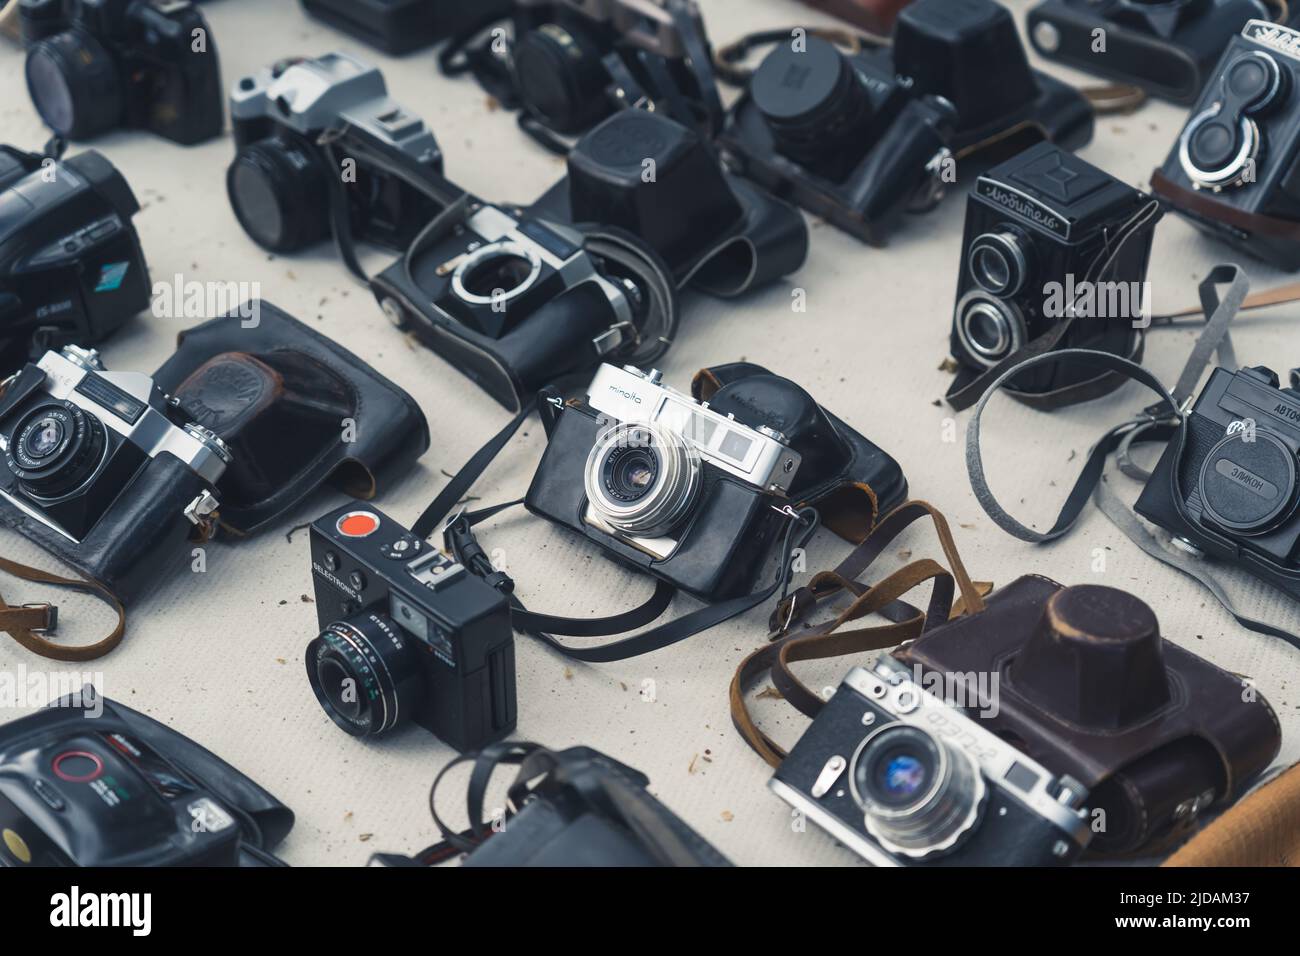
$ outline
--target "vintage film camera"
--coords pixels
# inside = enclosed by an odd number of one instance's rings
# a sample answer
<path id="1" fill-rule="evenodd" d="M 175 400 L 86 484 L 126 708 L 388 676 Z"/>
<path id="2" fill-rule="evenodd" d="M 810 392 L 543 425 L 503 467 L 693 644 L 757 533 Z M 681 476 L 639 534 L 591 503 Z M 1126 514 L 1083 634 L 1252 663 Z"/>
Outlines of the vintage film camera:
<path id="1" fill-rule="evenodd" d="M 513 5 L 512 0 L 355 0 L 301 0 L 306 13 L 391 55 L 401 55 L 435 44 L 485 23 L 506 17 Z"/>
<path id="2" fill-rule="evenodd" d="M 990 0 L 917 0 L 899 14 L 891 46 L 871 47 L 851 55 L 818 37 L 803 35 L 781 42 L 756 70 L 745 93 L 730 111 L 719 141 L 746 175 L 870 244 L 883 244 L 905 210 L 932 207 L 949 179 L 951 155 L 977 151 L 1006 156 L 1030 141 L 1048 140 L 1074 150 L 1092 137 L 1092 110 L 1085 98 L 1066 84 L 1031 70 L 1010 12 Z"/>
<path id="3" fill-rule="evenodd" d="M 219 64 L 215 43 L 205 18 L 196 6 L 186 0 L 21 0 L 22 31 L 28 46 L 26 78 L 33 103 L 47 125 L 59 135 L 74 140 L 90 139 L 116 128 L 145 129 L 186 146 L 219 136 L 224 122 Z"/>
<path id="4" fill-rule="evenodd" d="M 802 457 L 779 432 L 760 421 L 751 426 L 744 418 L 761 416 L 761 411 L 748 410 L 749 416 L 720 411 L 661 384 L 660 372 L 602 365 L 590 385 L 586 402 L 565 404 L 548 431 L 549 442 L 525 499 L 526 508 L 595 542 L 616 559 L 710 602 L 748 593 L 756 576 L 766 570 L 769 553 L 787 520 L 781 509 L 798 475 Z"/>
<path id="5" fill-rule="evenodd" d="M 0 524 L 14 528 L 117 594 L 157 577 L 158 571 L 176 558 L 197 527 L 209 530 L 218 504 L 215 489 L 231 460 L 230 451 L 214 433 L 182 419 L 176 406 L 146 374 L 105 371 L 96 352 L 69 346 L 61 352 L 50 352 L 12 377 L 0 402 Z"/>
<path id="6" fill-rule="evenodd" d="M 1083 852 L 1091 837 L 1083 786 L 1069 776 L 1057 776 L 1004 740 L 974 718 L 934 696 L 911 678 L 909 668 L 886 656 L 873 671 L 854 666 L 780 766 L 769 784 L 773 792 L 874 866 L 1033 866 L 1069 864 Z"/>
<path id="7" fill-rule="evenodd" d="M 643 241 L 614 230 L 585 231 L 528 215 L 522 211 L 467 198 L 462 215 L 446 216 L 398 261 L 375 277 L 371 286 L 383 310 L 399 329 L 409 329 L 506 407 L 518 410 L 543 387 L 566 375 L 589 369 L 606 359 L 653 360 L 671 344 L 677 321 L 675 282 L 668 266 Z"/>
<path id="8" fill-rule="evenodd" d="M 1138 513 L 1168 531 L 1188 549 L 1227 561 L 1282 589 L 1293 598 L 1300 600 L 1300 517 L 1297 513 L 1300 459 L 1300 370 L 1291 371 L 1289 387 L 1281 387 L 1277 374 L 1262 366 L 1233 372 L 1216 368 L 1186 418 L 1186 441 L 1171 441 L 1135 506 Z"/>
<path id="9" fill-rule="evenodd" d="M 150 304 L 151 287 L 143 252 L 132 219 L 140 207 L 126 180 L 106 158 L 92 150 L 62 161 L 0 146 L 0 366 L 7 374 L 28 359 L 72 343 L 97 344 Z"/>
<path id="10" fill-rule="evenodd" d="M 411 720 L 461 752 L 476 750 L 513 732 L 516 724 L 515 660 L 508 597 L 366 503 L 354 501 L 315 521 L 311 527 L 311 564 L 321 633 L 306 646 L 306 671 L 319 703 L 337 726 L 356 737 L 378 737 Z"/>
<path id="11" fill-rule="evenodd" d="M 1090 348 L 1134 358 L 1142 342 L 1143 288 L 1154 230 L 1161 213 L 1152 198 L 1050 143 L 1041 143 L 980 176 L 969 193 L 950 348 L 961 369 L 953 392 L 1045 336 L 1060 334 L 1052 348 Z M 1095 370 L 1054 363 L 1018 376 L 1011 385 L 1021 393 L 1044 393 L 1073 385 L 1095 374 Z M 1077 317 L 1064 331 L 1060 328 L 1070 314 Z"/>
<path id="12" fill-rule="evenodd" d="M 1195 101 L 1228 41 L 1250 20 L 1267 18 L 1268 8 L 1257 0 L 1046 0 L 1028 11 L 1026 27 L 1032 43 L 1041 55 L 1075 68 L 1119 82 L 1133 84 L 1158 97 L 1189 105 Z M 1096 49 L 1100 30 L 1104 37 L 1105 49 Z"/>
<path id="13" fill-rule="evenodd" d="M 1295 87 L 1300 76 L 1300 31 L 1262 20 L 1251 20 L 1229 43 L 1163 166 L 1152 175 L 1153 192 L 1168 206 L 1202 230 L 1259 259 L 1286 270 L 1300 269 L 1300 169 L 1294 160 L 1300 141 L 1300 114 Z"/>
<path id="14" fill-rule="evenodd" d="M 272 252 L 293 252 L 329 239 L 341 226 L 349 232 L 348 239 L 370 241 L 395 250 L 404 249 L 442 206 L 435 196 L 442 183 L 442 156 L 435 139 L 422 120 L 389 98 L 381 71 L 343 53 L 330 53 L 314 59 L 282 62 L 235 83 L 230 102 L 237 154 L 227 173 L 227 188 L 234 212 L 251 239 Z M 340 162 L 354 163 L 355 180 L 341 180 Z M 319 144 L 322 134 L 342 134 L 332 146 Z"/>
<path id="15" fill-rule="evenodd" d="M 0 727 L 0 867 L 252 866 L 283 866 L 271 853 L 293 827 L 294 814 L 255 782 L 189 738 L 144 715 L 99 695 L 92 685 L 35 713 Z"/>

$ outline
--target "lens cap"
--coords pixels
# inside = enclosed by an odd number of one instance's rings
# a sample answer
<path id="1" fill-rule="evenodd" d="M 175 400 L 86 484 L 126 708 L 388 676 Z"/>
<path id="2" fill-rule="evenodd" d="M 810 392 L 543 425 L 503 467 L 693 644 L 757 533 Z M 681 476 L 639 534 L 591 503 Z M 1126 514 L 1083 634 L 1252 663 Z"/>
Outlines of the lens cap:
<path id="1" fill-rule="evenodd" d="M 1200 478 L 1200 494 L 1205 512 L 1215 523 L 1229 530 L 1244 533 L 1257 533 L 1269 530 L 1295 510 L 1297 471 L 1296 455 L 1280 438 L 1268 432 L 1243 429 L 1219 442 L 1205 459 Z"/>
<path id="2" fill-rule="evenodd" d="M 831 42 L 816 36 L 808 36 L 805 49 L 797 51 L 792 44 L 783 43 L 767 56 L 755 72 L 750 83 L 750 94 L 755 105 L 770 122 L 777 125 L 801 125 L 814 121 L 828 108 L 832 108 L 836 99 L 842 92 L 846 73 L 851 74 L 851 68 L 839 50 Z"/>

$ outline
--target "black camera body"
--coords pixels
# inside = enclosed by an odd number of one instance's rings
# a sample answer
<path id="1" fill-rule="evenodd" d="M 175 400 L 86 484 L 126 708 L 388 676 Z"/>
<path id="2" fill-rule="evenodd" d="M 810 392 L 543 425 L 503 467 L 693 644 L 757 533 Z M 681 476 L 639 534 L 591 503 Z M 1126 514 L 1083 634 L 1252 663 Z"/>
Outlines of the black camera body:
<path id="1" fill-rule="evenodd" d="M 1234 372 L 1216 368 L 1186 418 L 1186 442 L 1171 442 L 1136 503 L 1136 511 L 1197 551 L 1227 561 L 1278 587 L 1300 601 L 1300 479 L 1300 371 L 1292 371 L 1290 387 L 1280 387 L 1278 376 L 1267 368 L 1255 367 Z"/>
<path id="2" fill-rule="evenodd" d="M 1069 66 L 1119 82 L 1135 84 L 1151 94 L 1181 104 L 1193 104 L 1229 39 L 1250 20 L 1268 18 L 1268 8 L 1258 0 L 1171 0 L 1155 3 L 1133 0 L 1046 0 L 1028 11 L 1026 26 L 1031 42 L 1041 55 Z M 1103 31 L 1105 47 L 1097 50 L 1098 31 Z"/>
<path id="3" fill-rule="evenodd" d="M 391 55 L 401 55 L 438 43 L 492 19 L 506 17 L 515 0 L 426 0 L 301 0 L 305 12 Z"/>
<path id="4" fill-rule="evenodd" d="M 1096 349 L 1131 358 L 1138 350 L 1147 307 L 1144 284 L 1158 210 L 1152 198 L 1052 144 L 1043 142 L 980 176 L 969 193 L 950 349 L 967 376 L 983 373 L 1050 332 L 1072 312 L 1077 317 L 1055 347 Z M 1094 370 L 1057 364 L 1022 373 L 1012 384 L 1019 391 L 1040 393 L 1067 386 L 1095 374 Z"/>
<path id="5" fill-rule="evenodd" d="M 1290 271 L 1300 268 L 1300 97 L 1300 30 L 1262 20 L 1251 20 L 1228 44 L 1163 166 L 1152 175 L 1153 192 L 1167 205 L 1198 228 L 1267 263 Z"/>
<path id="6" fill-rule="evenodd" d="M 548 429 L 548 445 L 524 500 L 528 509 L 594 542 L 619 563 L 652 575 L 709 602 L 749 593 L 757 576 L 768 568 L 772 548 L 785 526 L 785 493 L 796 476 L 802 456 L 784 444 L 781 435 L 764 424 L 752 428 L 738 416 L 733 419 L 660 384 L 660 373 L 602 365 L 591 384 L 586 402 L 564 404 Z"/>
<path id="7" fill-rule="evenodd" d="M 9 384 L 0 403 L 0 524 L 12 527 L 123 599 L 158 576 L 160 570 L 184 557 L 185 548 L 196 527 L 210 531 L 217 506 L 216 486 L 233 457 L 213 432 L 182 419 L 176 406 L 146 374 L 105 371 L 95 352 L 69 347 L 26 366 Z"/>
<path id="8" fill-rule="evenodd" d="M 339 728 L 357 737 L 384 735 L 409 719 L 461 752 L 478 749 L 511 733 L 516 725 L 515 655 L 508 600 L 502 593 L 366 503 L 352 502 L 312 523 L 310 535 L 311 561 L 320 633 L 306 648 L 308 678 L 320 704 Z"/>
<path id="9" fill-rule="evenodd" d="M 905 210 L 932 207 L 951 178 L 949 166 L 953 154 L 994 149 L 1004 156 L 1032 137 L 1075 150 L 1092 137 L 1092 111 L 1085 98 L 1067 85 L 1030 69 L 1011 14 L 992 0 L 918 0 L 901 11 L 890 45 L 847 55 L 825 40 L 804 34 L 782 41 L 757 69 L 744 95 L 730 111 L 720 141 L 746 175 L 869 243 L 881 246 Z"/>
<path id="10" fill-rule="evenodd" d="M 346 199 L 345 226 L 351 238 L 402 251 L 442 208 L 435 192 L 445 189 L 441 151 L 424 122 L 389 97 L 381 71 L 341 52 L 278 65 L 236 82 L 230 100 L 236 155 L 227 173 L 227 189 L 236 217 L 252 239 L 271 252 L 295 252 L 327 240 L 339 230 L 334 217 L 340 178 Z M 332 149 L 318 145 L 319 137 L 331 130 L 348 131 Z"/>
<path id="11" fill-rule="evenodd" d="M 58 134 L 72 140 L 90 139 L 116 128 L 144 129 L 186 146 L 219 136 L 224 122 L 218 55 L 210 29 L 199 8 L 185 0 L 20 0 L 23 31 L 28 47 L 26 77 L 32 100 L 45 122 Z"/>
<path id="12" fill-rule="evenodd" d="M 105 698 L 90 685 L 42 710 L 0 727 L 0 860 L 0 867 L 262 866 L 279 864 L 268 852 L 286 836 L 295 821 L 291 811 L 235 768 L 169 727 Z"/>
<path id="13" fill-rule="evenodd" d="M 875 866 L 1045 866 L 1069 864 L 1083 852 L 1092 834 L 1082 805 L 1087 795 L 1081 785 L 1068 776 L 1057 776 L 957 708 L 932 695 L 912 678 L 910 669 L 886 656 L 873 671 L 854 667 L 775 772 L 769 789 L 845 845 Z"/>
<path id="14" fill-rule="evenodd" d="M 151 286 L 141 245 L 131 217 L 140 210 L 136 198 L 120 173 L 99 152 L 89 151 L 60 162 L 0 146 L 0 344 L 4 372 L 10 371 L 23 361 L 72 343 L 95 345 L 149 305 Z"/>

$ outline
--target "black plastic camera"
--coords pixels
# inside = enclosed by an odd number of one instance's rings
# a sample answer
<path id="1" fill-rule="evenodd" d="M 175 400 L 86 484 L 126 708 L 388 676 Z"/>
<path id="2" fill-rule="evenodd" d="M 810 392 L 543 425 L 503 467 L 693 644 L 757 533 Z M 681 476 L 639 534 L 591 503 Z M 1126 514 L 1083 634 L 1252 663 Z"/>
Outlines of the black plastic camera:
<path id="1" fill-rule="evenodd" d="M 462 215 L 442 217 L 440 228 L 425 232 L 420 243 L 372 280 L 372 288 L 383 309 L 398 328 L 408 329 L 508 408 L 518 409 L 543 387 L 568 374 L 593 368 L 606 358 L 654 359 L 669 346 L 677 324 L 675 281 L 670 270 L 645 242 L 614 229 L 569 227 L 510 208 L 467 198 Z"/>
<path id="2" fill-rule="evenodd" d="M 1300 106 L 1297 99 L 1297 82 L 1300 78 L 1300 31 L 1262 20 L 1251 20 L 1227 47 L 1163 166 L 1152 175 L 1153 192 L 1167 205 L 1197 227 L 1266 262 L 1287 270 L 1300 269 L 1300 168 L 1294 160 L 1300 144 Z"/>
<path id="3" fill-rule="evenodd" d="M 0 405 L 0 524 L 15 529 L 119 595 L 156 578 L 160 568 L 175 560 L 197 526 L 209 529 L 217 506 L 216 486 L 232 459 L 227 447 L 213 432 L 183 419 L 177 407 L 147 374 L 105 371 L 96 352 L 69 347 L 26 366 L 9 382 Z"/>
<path id="4" fill-rule="evenodd" d="M 757 69 L 744 95 L 731 110 L 720 141 L 749 177 L 871 244 L 883 244 L 904 210 L 932 206 L 950 179 L 952 154 L 994 150 L 1004 156 L 1030 141 L 1046 139 L 1070 150 L 1085 144 L 1092 134 L 1092 110 L 1085 98 L 1066 84 L 1031 70 L 1010 13 L 992 0 L 918 0 L 900 13 L 890 47 L 869 48 L 850 56 L 825 40 L 800 30 L 777 46 Z"/>
<path id="5" fill-rule="evenodd" d="M 482 46 L 461 52 L 465 65 L 488 91 L 509 107 L 520 106 L 527 120 L 552 133 L 572 135 L 584 132 L 619 108 L 649 108 L 711 136 L 720 127 L 723 110 L 713 74 L 712 53 L 696 0 L 516 0 L 509 38 L 489 37 Z"/>
<path id="6" fill-rule="evenodd" d="M 255 782 L 189 738 L 148 717 L 100 696 L 92 685 L 40 711 L 0 727 L 0 867 L 283 866 L 270 852 L 286 837 L 294 823 L 293 813 Z"/>
<path id="7" fill-rule="evenodd" d="M 972 381 L 1036 343 L 1043 344 L 1052 336 L 1051 348 L 1089 348 L 1133 358 L 1139 351 L 1146 314 L 1145 277 L 1159 207 L 1150 197 L 1050 143 L 1040 143 L 978 178 L 969 195 L 950 348 L 961 368 L 950 399 Z M 1018 376 L 1011 385 L 1020 393 L 1046 393 L 1077 384 L 1096 371 L 1056 362 Z"/>
<path id="8" fill-rule="evenodd" d="M 769 784 L 772 791 L 865 860 L 877 866 L 1040 866 L 1069 864 L 1081 854 L 1092 836 L 1083 805 L 1087 795 L 1081 784 L 1069 777 L 1054 774 L 973 719 L 913 682 L 909 668 L 886 656 L 873 671 L 854 667 L 780 766 Z"/>
<path id="9" fill-rule="evenodd" d="M 224 121 L 218 57 L 211 31 L 198 8 L 187 0 L 21 0 L 20 12 L 28 51 L 25 75 L 33 103 L 47 125 L 60 135 L 73 140 L 88 139 L 118 128 L 146 129 L 180 144 L 193 145 L 221 134 Z"/>
<path id="10" fill-rule="evenodd" d="M 63 161 L 0 146 L 0 368 L 10 372 L 26 360 L 72 343 L 97 344 L 150 304 L 151 286 L 142 249 L 131 218 L 140 208 L 127 182 L 110 162 L 93 150 Z"/>
<path id="11" fill-rule="evenodd" d="M 1185 441 L 1171 442 L 1134 507 L 1139 514 L 1165 529 L 1189 549 L 1228 561 L 1300 599 L 1300 478 L 1300 370 L 1292 370 L 1290 387 L 1280 387 L 1279 376 L 1265 367 L 1256 367 L 1234 372 L 1216 368 L 1187 417 Z"/>
<path id="12" fill-rule="evenodd" d="M 515 656 L 508 600 L 502 593 L 366 503 L 353 502 L 315 521 L 311 527 L 311 563 L 321 633 L 306 648 L 306 672 L 319 702 L 337 726 L 356 737 L 379 736 L 411 720 L 461 752 L 474 750 L 508 735 L 516 726 Z"/>
<path id="13" fill-rule="evenodd" d="M 1228 41 L 1248 20 L 1266 18 L 1269 10 L 1258 0 L 1046 0 L 1027 12 L 1027 31 L 1036 50 L 1045 57 L 1109 79 L 1138 86 L 1152 94 L 1184 105 L 1194 102 Z"/>
<path id="14" fill-rule="evenodd" d="M 404 249 L 441 208 L 436 190 L 444 187 L 440 147 L 423 121 L 389 98 L 381 71 L 340 52 L 313 59 L 283 62 L 237 82 L 231 92 L 231 113 L 237 152 L 227 175 L 227 189 L 235 214 L 250 238 L 273 252 L 293 252 L 324 241 L 344 228 L 349 239 L 370 241 L 392 249 Z M 339 133 L 328 146 L 318 143 L 324 133 Z"/>
<path id="15" fill-rule="evenodd" d="M 301 0 L 305 12 L 391 55 L 400 55 L 438 43 L 483 23 L 506 17 L 515 0 L 372 0 Z"/>

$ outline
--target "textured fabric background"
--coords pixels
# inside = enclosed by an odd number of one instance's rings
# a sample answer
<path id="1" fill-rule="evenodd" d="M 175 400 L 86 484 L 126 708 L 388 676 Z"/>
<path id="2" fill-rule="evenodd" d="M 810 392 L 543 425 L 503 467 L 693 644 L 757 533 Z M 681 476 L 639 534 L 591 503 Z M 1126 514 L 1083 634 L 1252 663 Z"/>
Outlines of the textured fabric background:
<path id="1" fill-rule="evenodd" d="M 1239 629 L 1198 585 L 1144 556 L 1093 510 L 1067 540 L 1046 548 L 1019 544 L 991 525 L 970 493 L 963 462 L 964 419 L 938 404 L 950 378 L 943 372 L 969 171 L 936 213 L 909 221 L 887 250 L 872 249 L 813 221 L 811 259 L 792 279 L 735 304 L 691 297 L 677 344 L 663 363 L 666 381 L 682 389 L 701 366 L 748 358 L 791 378 L 902 461 L 913 492 L 946 510 L 973 575 L 1003 583 L 1028 572 L 1131 589 L 1153 604 L 1168 638 L 1256 682 L 1280 714 L 1285 734 L 1280 763 L 1300 759 L 1300 651 Z M 296 811 L 298 823 L 282 852 L 294 864 L 360 865 L 376 850 L 412 852 L 435 839 L 425 799 L 429 783 L 453 752 L 414 728 L 384 742 L 358 742 L 338 731 L 320 710 L 304 677 L 303 649 L 317 629 L 304 533 L 286 542 L 285 531 L 339 504 L 340 497 L 324 492 L 268 533 L 246 543 L 214 542 L 208 549 L 206 574 L 179 571 L 133 608 L 127 640 L 97 664 L 107 694 L 189 734 L 266 786 Z M 655 793 L 737 863 L 818 865 L 856 862 L 819 831 L 793 832 L 788 807 L 765 790 L 769 769 L 740 742 L 728 719 L 726 690 L 736 662 L 765 639 L 766 608 L 675 647 L 621 664 L 575 665 L 523 638 L 518 643 L 519 736 L 560 748 L 582 742 L 647 772 Z M 407 523 L 508 415 L 440 359 L 397 334 L 329 250 L 288 258 L 267 256 L 242 233 L 225 198 L 224 173 L 233 151 L 229 137 L 189 150 L 143 134 L 113 134 L 94 144 L 124 171 L 144 207 L 137 220 L 154 279 L 259 282 L 264 297 L 345 344 L 413 394 L 429 418 L 434 443 L 417 471 L 380 495 L 379 506 Z M 563 163 L 534 145 L 470 82 L 443 79 L 428 52 L 389 60 L 308 19 L 291 0 L 222 0 L 204 5 L 220 51 L 225 86 L 281 56 L 345 49 L 382 65 L 393 96 L 425 118 L 443 145 L 449 176 L 484 197 L 528 202 L 562 174 Z M 1102 429 L 1151 400 L 1134 386 L 1109 399 L 1047 417 L 998 398 L 987 414 L 987 459 L 993 485 L 1013 512 L 1046 528 L 1089 446 Z M 485 545 L 500 549 L 530 608 L 571 615 L 610 613 L 640 601 L 651 587 L 520 508 L 484 530 Z M 1101 119 L 1083 158 L 1142 188 L 1181 127 L 1183 109 L 1152 103 L 1131 117 Z M 1197 280 L 1232 253 L 1169 217 L 1158 228 L 1150 274 L 1157 312 L 1195 302 Z M 824 20 L 789 0 L 701 0 L 712 37 L 720 45 L 749 30 Z M 1285 370 L 1300 363 L 1295 308 L 1246 317 L 1235 332 L 1239 359 Z M 171 353 L 177 331 L 196 322 L 143 315 L 102 349 L 109 368 L 152 371 Z M 19 50 L 0 45 L 0 140 L 35 150 L 47 137 L 27 99 Z M 535 423 L 504 454 L 473 493 L 488 504 L 523 494 L 543 444 Z M 1300 630 L 1300 608 L 1253 580 L 1236 578 L 1244 609 Z M 1154 332 L 1147 364 L 1172 384 L 1192 343 L 1193 330 Z M 87 642 L 104 631 L 109 619 L 99 605 L 60 595 L 66 639 Z M 756 712 L 777 737 L 791 743 L 806 722 L 777 700 L 764 699 Z M 811 547 L 809 571 L 836 564 L 848 547 L 824 532 Z M 0 638 L 0 670 L 49 666 Z M 0 547 L 11 558 L 49 565 L 36 550 L 7 532 Z M 0 588 L 13 603 L 45 599 L 41 589 L 6 579 Z M 917 527 L 898 550 L 938 555 L 932 534 Z M 812 686 L 837 684 L 844 666 L 807 668 Z M 1283 277 L 1248 262 L 1256 289 Z M 790 308 L 795 287 L 807 290 L 807 312 Z M 1119 477 L 1119 490 L 1133 498 L 1137 489 Z"/>

